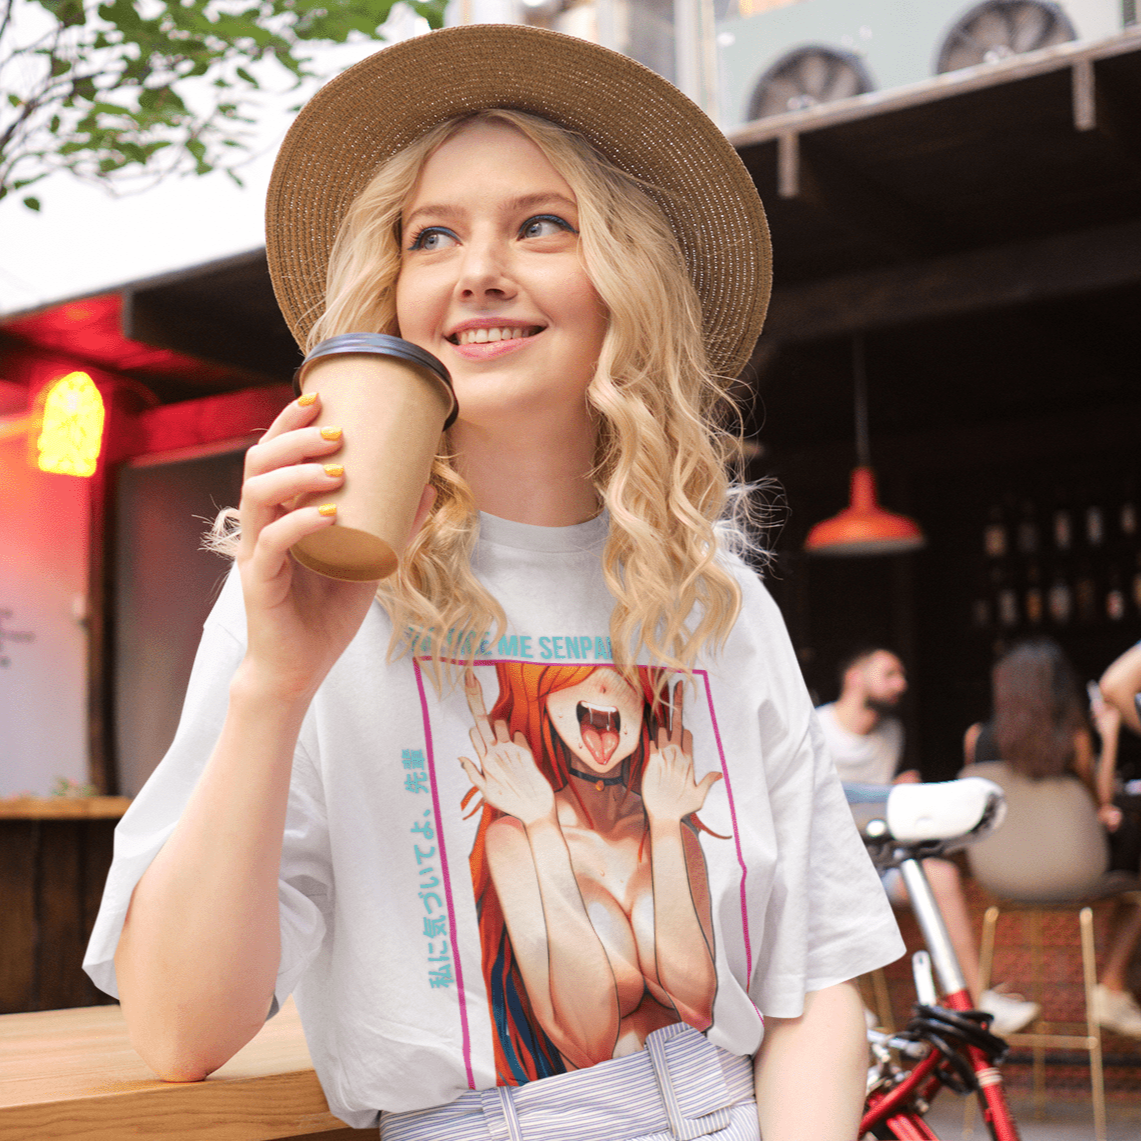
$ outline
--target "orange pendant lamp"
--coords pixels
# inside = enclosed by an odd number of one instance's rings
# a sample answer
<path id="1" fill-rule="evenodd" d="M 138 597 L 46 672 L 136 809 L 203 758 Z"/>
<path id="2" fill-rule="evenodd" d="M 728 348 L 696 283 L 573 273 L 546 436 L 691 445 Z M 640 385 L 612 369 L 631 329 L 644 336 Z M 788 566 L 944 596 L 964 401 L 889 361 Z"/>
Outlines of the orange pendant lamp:
<path id="1" fill-rule="evenodd" d="M 851 473 L 849 506 L 836 515 L 817 524 L 809 533 L 804 548 L 811 554 L 838 557 L 885 555 L 909 552 L 921 548 L 925 543 L 923 532 L 912 519 L 886 510 L 879 505 L 874 473 L 871 467 L 868 435 L 866 382 L 862 335 L 856 335 L 853 347 L 857 464 Z"/>

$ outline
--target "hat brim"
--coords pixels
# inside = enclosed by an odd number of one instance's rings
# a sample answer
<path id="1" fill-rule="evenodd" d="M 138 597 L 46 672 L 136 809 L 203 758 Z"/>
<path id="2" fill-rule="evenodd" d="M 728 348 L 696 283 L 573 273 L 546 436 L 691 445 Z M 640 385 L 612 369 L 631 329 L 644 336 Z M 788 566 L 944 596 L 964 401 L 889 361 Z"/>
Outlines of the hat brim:
<path id="1" fill-rule="evenodd" d="M 272 173 L 267 199 L 267 256 L 276 296 L 290 329 L 301 345 L 323 307 L 328 257 L 341 221 L 349 205 L 382 164 L 430 128 L 457 116 L 499 106 L 530 113 L 582 134 L 613 164 L 665 193 L 656 197 L 679 241 L 702 306 L 707 353 L 714 371 L 733 377 L 745 366 L 762 326 L 771 288 L 771 246 L 764 212 L 752 180 L 726 137 L 699 107 L 661 76 L 626 56 L 578 38 L 529 26 L 476 24 L 444 29 L 386 47 L 330 81 L 306 104 L 285 137 Z"/>

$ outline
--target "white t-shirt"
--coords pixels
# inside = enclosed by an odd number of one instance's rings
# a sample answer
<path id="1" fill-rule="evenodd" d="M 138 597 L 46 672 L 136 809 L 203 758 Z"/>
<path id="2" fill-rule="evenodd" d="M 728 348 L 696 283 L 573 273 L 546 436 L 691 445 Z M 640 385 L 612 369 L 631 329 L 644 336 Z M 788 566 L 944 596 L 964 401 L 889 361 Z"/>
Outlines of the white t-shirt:
<path id="1" fill-rule="evenodd" d="M 895 718 L 882 719 L 874 730 L 864 735 L 853 733 L 841 724 L 835 715 L 835 702 L 817 708 L 823 734 L 841 780 L 847 782 L 887 785 L 891 783 L 895 775 L 902 755 L 903 741 L 903 725 Z"/>
<path id="2" fill-rule="evenodd" d="M 275 1004 L 294 992 L 313 1060 L 333 1113 L 354 1127 L 370 1127 L 381 1110 L 405 1111 L 448 1103 L 464 1091 L 520 1082 L 638 1049 L 651 1029 L 685 1019 L 738 1056 L 753 1054 L 762 1038 L 761 1013 L 790 1018 L 802 1012 L 804 995 L 888 963 L 904 951 L 895 921 L 853 824 L 778 611 L 753 573 L 734 559 L 745 605 L 721 657 L 699 663 L 684 685 L 683 728 L 656 758 L 648 745 L 666 716 L 653 702 L 653 675 L 642 669 L 637 689 L 609 669 L 608 618 L 613 605 L 599 566 L 607 518 L 567 528 L 536 528 L 483 515 L 474 568 L 504 606 L 510 628 L 501 640 L 477 632 L 475 674 L 486 708 L 553 773 L 539 789 L 556 787 L 557 826 L 544 828 L 481 806 L 458 758 L 476 758 L 471 738 L 473 686 L 463 681 L 440 697 L 414 660 L 385 661 L 391 624 L 377 604 L 311 703 L 295 754 L 280 879 L 281 957 Z M 179 729 L 168 754 L 117 828 L 114 861 L 84 966 L 98 986 L 115 995 L 113 955 L 132 889 L 172 829 L 223 725 L 229 679 L 244 653 L 244 614 L 237 576 L 231 575 L 206 625 Z M 689 824 L 668 820 L 691 755 Z M 699 784 L 707 773 L 721 774 L 706 790 Z"/>

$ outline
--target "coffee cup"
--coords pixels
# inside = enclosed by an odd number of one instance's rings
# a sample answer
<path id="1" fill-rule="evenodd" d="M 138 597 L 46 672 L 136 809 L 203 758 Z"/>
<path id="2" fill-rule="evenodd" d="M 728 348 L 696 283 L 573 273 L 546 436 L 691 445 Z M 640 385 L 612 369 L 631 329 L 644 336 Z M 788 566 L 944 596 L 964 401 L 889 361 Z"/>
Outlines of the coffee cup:
<path id="1" fill-rule="evenodd" d="M 300 497 L 296 505 L 336 504 L 336 523 L 300 540 L 292 548 L 293 557 L 302 565 L 325 576 L 350 581 L 376 581 L 391 575 L 408 540 L 442 432 L 453 422 L 458 409 L 447 370 L 435 356 L 398 337 L 367 333 L 342 335 L 322 342 L 306 357 L 295 378 L 295 390 L 320 392 L 321 404 L 316 426 L 339 426 L 344 430 L 343 444 L 335 460 L 345 466 L 345 479 L 340 489 Z"/>

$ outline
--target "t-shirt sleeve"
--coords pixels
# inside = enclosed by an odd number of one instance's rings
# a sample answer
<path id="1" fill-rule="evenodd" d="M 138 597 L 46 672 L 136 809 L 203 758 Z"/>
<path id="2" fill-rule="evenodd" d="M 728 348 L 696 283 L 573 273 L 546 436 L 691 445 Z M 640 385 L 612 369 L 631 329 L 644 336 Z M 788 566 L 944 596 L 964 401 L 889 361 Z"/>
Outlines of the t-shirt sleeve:
<path id="1" fill-rule="evenodd" d="M 764 698 L 760 704 L 764 769 L 777 856 L 761 934 L 761 946 L 750 987 L 750 996 L 763 1014 L 796 1018 L 803 1010 L 804 995 L 853 978 L 898 959 L 905 950 L 891 906 L 860 837 L 779 613 L 764 591 L 759 605 L 764 623 Z"/>
<path id="2" fill-rule="evenodd" d="M 230 682 L 244 654 L 244 616 L 237 574 L 231 573 L 205 625 L 186 694 L 179 725 L 170 748 L 116 828 L 113 860 L 83 965 L 93 982 L 106 993 L 119 997 L 113 959 L 134 888 L 173 831 L 219 737 L 227 710 Z M 325 931 L 326 902 L 331 898 L 331 878 L 327 873 L 325 816 L 316 776 L 303 749 L 299 745 L 291 783 L 281 874 L 279 881 L 282 952 L 273 1010 L 277 1009 L 317 951 Z"/>

